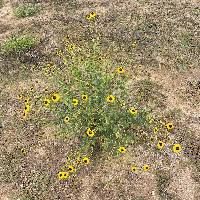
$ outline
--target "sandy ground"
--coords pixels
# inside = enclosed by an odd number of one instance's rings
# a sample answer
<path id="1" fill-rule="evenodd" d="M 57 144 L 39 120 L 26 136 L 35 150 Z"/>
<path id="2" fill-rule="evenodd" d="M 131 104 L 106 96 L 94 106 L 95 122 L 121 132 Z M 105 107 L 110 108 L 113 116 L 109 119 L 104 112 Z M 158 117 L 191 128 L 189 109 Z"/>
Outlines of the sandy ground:
<path id="1" fill-rule="evenodd" d="M 179 121 L 194 134 L 193 138 L 196 142 L 200 136 L 200 111 L 199 100 L 200 96 L 199 83 L 200 71 L 198 57 L 198 48 L 194 46 L 195 51 L 190 45 L 198 45 L 197 29 L 199 22 L 195 13 L 199 11 L 198 6 L 200 2 L 196 0 L 175 1 L 160 1 L 161 7 L 157 1 L 137 1 L 79 0 L 74 4 L 67 3 L 60 7 L 53 6 L 52 1 L 38 2 L 43 6 L 43 10 L 35 16 L 22 19 L 17 19 L 13 14 L 12 9 L 18 1 L 5 1 L 3 6 L 0 10 L 0 42 L 5 41 L 9 36 L 28 33 L 33 33 L 40 37 L 42 42 L 36 51 L 43 52 L 46 60 L 51 50 L 60 45 L 62 36 L 69 34 L 74 43 L 79 34 L 87 41 L 87 27 L 84 23 L 83 17 L 89 10 L 95 10 L 100 17 L 98 30 L 102 39 L 105 44 L 104 48 L 106 56 L 112 48 L 105 46 L 113 41 L 121 47 L 108 55 L 118 62 L 132 60 L 127 64 L 130 69 L 133 82 L 148 78 L 153 82 L 163 87 L 159 91 L 166 96 L 165 109 L 161 113 L 166 113 L 173 109 L 179 109 L 181 116 Z M 33 125 L 27 125 L 26 129 L 20 131 L 15 128 L 15 114 L 19 107 L 16 98 L 19 94 L 34 85 L 35 89 L 41 91 L 46 87 L 46 83 L 38 71 L 29 78 L 24 80 L 20 79 L 20 73 L 16 67 L 20 62 L 14 58 L 0 58 L 2 84 L 0 88 L 2 96 L 0 103 L 5 128 L 1 136 L 2 165 L 0 169 L 4 174 L 0 183 L 0 200 L 26 199 L 19 196 L 24 188 L 33 189 L 32 193 L 37 195 L 38 191 L 37 184 L 45 188 L 43 193 L 39 190 L 41 196 L 32 199 L 73 199 L 88 200 L 92 199 L 101 200 L 114 199 L 157 200 L 167 199 L 180 200 L 200 200 L 200 183 L 197 168 L 188 156 L 183 155 L 182 160 L 177 159 L 173 160 L 172 164 L 166 167 L 169 172 L 169 180 L 162 194 L 160 189 L 158 177 L 153 169 L 146 173 L 135 175 L 130 174 L 129 166 L 131 162 L 136 160 L 140 166 L 149 161 L 153 167 L 157 163 L 152 154 L 141 155 L 133 160 L 135 154 L 133 153 L 121 160 L 114 160 L 110 159 L 103 161 L 101 165 L 81 172 L 76 185 L 71 188 L 57 182 L 44 186 L 31 178 L 34 177 L 33 169 L 37 171 L 43 169 L 48 170 L 50 163 L 51 173 L 59 166 L 59 161 L 72 144 L 66 145 L 65 141 L 58 140 L 54 137 L 55 127 L 46 127 L 41 130 Z M 13 165 L 12 161 L 6 163 L 11 155 L 15 155 L 16 146 L 27 145 L 31 151 L 25 160 L 21 159 L 19 164 Z M 12 174 L 9 167 L 15 166 L 16 173 L 21 173 L 15 181 L 5 179 L 5 167 L 8 171 L 10 178 Z M 194 38 L 187 48 L 180 46 L 184 33 L 188 33 Z M 130 45 L 133 40 L 137 40 L 139 46 L 134 50 L 130 50 Z M 33 134 L 37 132 L 44 133 L 41 140 Z M 135 69 L 141 64 L 139 74 L 135 77 Z M 177 63 L 176 57 L 180 57 L 181 64 Z M 196 158 L 199 159 L 199 151 L 197 147 Z M 187 67 L 177 69 L 174 65 Z M 132 34 L 131 29 L 137 30 Z M 26 137 L 21 136 L 23 131 Z M 5 66 L 11 68 L 4 70 Z M 157 51 L 157 46 L 162 49 Z"/>

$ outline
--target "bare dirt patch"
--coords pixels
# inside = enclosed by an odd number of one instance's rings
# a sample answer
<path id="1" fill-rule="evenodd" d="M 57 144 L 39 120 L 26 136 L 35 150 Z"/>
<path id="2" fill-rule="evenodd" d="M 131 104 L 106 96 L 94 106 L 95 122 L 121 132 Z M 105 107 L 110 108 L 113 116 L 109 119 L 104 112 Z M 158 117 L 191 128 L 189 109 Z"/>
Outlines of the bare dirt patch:
<path id="1" fill-rule="evenodd" d="M 168 188 L 169 193 L 173 193 L 174 194 L 179 198 L 185 200 L 196 200 L 199 195 L 198 189 L 199 187 L 199 183 L 195 182 L 193 178 L 192 180 L 192 172 L 190 168 L 187 167 L 183 169 L 181 168 L 175 168 L 172 173 L 173 175 L 172 181 Z"/>

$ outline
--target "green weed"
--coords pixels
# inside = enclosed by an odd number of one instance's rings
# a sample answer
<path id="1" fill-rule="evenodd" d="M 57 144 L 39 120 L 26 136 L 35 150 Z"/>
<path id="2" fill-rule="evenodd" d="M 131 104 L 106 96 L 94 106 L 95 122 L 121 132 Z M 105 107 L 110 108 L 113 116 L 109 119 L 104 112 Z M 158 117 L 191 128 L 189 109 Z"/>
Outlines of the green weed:
<path id="1" fill-rule="evenodd" d="M 5 41 L 1 46 L 1 51 L 3 54 L 7 54 L 18 53 L 24 52 L 30 49 L 36 45 L 39 42 L 38 39 L 32 36 L 28 36 L 24 35 L 26 36 L 13 37 Z"/>
<path id="2" fill-rule="evenodd" d="M 129 145 L 144 145 L 148 143 L 155 127 L 158 126 L 161 131 L 172 131 L 174 123 L 170 123 L 157 125 L 150 113 L 149 107 L 140 102 L 143 98 L 147 102 L 152 90 L 155 86 L 150 80 L 145 80 L 135 86 L 138 90 L 130 88 L 130 74 L 127 66 L 121 64 L 117 65 L 110 60 L 102 56 L 103 53 L 97 38 L 89 47 L 80 48 L 77 44 L 72 44 L 66 39 L 65 49 L 55 51 L 56 56 L 54 62 L 46 63 L 43 68 L 43 73 L 47 82 L 53 86 L 41 93 L 33 94 L 24 100 L 24 109 L 21 114 L 25 121 L 34 118 L 34 124 L 38 124 L 42 121 L 43 125 L 56 127 L 55 136 L 69 139 L 77 142 L 67 155 L 70 159 L 66 159 L 65 166 L 61 167 L 61 171 L 58 174 L 58 179 L 63 180 L 67 179 L 70 175 L 75 176 L 76 174 L 83 165 L 87 165 L 93 162 L 95 166 L 101 160 L 108 156 L 123 156 L 129 149 Z M 39 110 L 37 116 L 32 115 L 32 109 Z M 177 151 L 173 146 L 173 152 L 177 153 L 181 151 L 181 144 Z M 147 172 L 150 168 L 147 164 L 147 168 L 142 169 Z M 28 99 L 34 99 L 33 103 Z M 69 168 L 65 168 L 67 164 Z"/>
<path id="3" fill-rule="evenodd" d="M 44 68 L 47 80 L 55 86 L 56 90 L 50 90 L 48 94 L 41 94 L 36 104 L 41 106 L 44 113 L 48 110 L 54 118 L 50 121 L 46 120 L 47 124 L 60 128 L 56 131 L 56 135 L 62 136 L 62 138 L 71 138 L 80 141 L 80 147 L 74 151 L 76 155 L 86 156 L 94 160 L 106 154 L 110 154 L 117 156 L 126 152 L 129 145 L 136 141 L 137 136 L 142 137 L 142 133 L 137 132 L 148 127 L 147 115 L 149 112 L 146 107 L 140 107 L 136 99 L 133 99 L 128 86 L 129 74 L 126 66 L 115 66 L 110 60 L 101 58 L 101 50 L 95 41 L 91 49 L 83 59 L 84 52 L 78 52 L 76 55 L 77 46 L 73 44 L 66 44 L 66 51 L 59 50 L 56 54 L 61 66 L 54 63 L 48 63 Z M 24 114 L 24 119 L 29 118 L 29 114 L 31 110 L 31 106 L 26 103 Z"/>
<path id="4" fill-rule="evenodd" d="M 66 72 L 68 78 L 68 84 L 64 84 L 62 76 L 63 72 L 63 67 L 60 71 L 57 69 L 54 74 L 54 78 L 55 84 L 59 84 L 60 91 L 51 95 L 53 96 L 45 98 L 51 99 L 52 103 L 50 103 L 51 108 L 57 117 L 56 124 L 62 127 L 62 133 L 72 133 L 71 137 L 80 136 L 82 142 L 79 150 L 81 154 L 84 152 L 90 152 L 93 156 L 99 154 L 102 152 L 108 152 L 114 150 L 116 153 L 120 146 L 127 146 L 131 140 L 135 140 L 135 133 L 132 131 L 133 127 L 144 126 L 146 121 L 146 110 L 137 108 L 137 102 L 132 100 L 129 96 L 129 92 L 127 91 L 126 82 L 128 79 L 127 73 L 121 73 L 115 69 L 110 61 L 99 62 L 95 55 L 93 55 L 81 63 L 74 57 L 70 62 L 68 66 L 68 72 Z M 121 70 L 126 70 L 123 66 Z"/>
<path id="5" fill-rule="evenodd" d="M 30 4 L 24 4 L 20 5 L 13 10 L 15 11 L 13 11 L 15 16 L 19 18 L 23 18 L 27 17 L 32 16 L 39 12 L 41 9 L 38 5 L 29 3 Z"/>

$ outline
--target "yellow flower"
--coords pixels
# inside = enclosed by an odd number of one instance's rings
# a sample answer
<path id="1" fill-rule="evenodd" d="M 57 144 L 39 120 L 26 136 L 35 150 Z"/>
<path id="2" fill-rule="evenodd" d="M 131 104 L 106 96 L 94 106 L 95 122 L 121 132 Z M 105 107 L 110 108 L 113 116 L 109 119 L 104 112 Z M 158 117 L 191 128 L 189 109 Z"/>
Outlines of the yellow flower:
<path id="1" fill-rule="evenodd" d="M 69 121 L 70 119 L 67 115 L 64 119 L 64 123 L 65 121 L 66 125 Z"/>
<path id="2" fill-rule="evenodd" d="M 52 96 L 52 101 L 55 103 L 59 101 L 60 99 L 61 98 L 59 93 L 53 93 Z"/>
<path id="3" fill-rule="evenodd" d="M 121 65 L 120 67 L 117 67 L 116 71 L 117 69 L 117 73 L 122 74 L 126 71 L 124 69 Z"/>
<path id="4" fill-rule="evenodd" d="M 28 104 L 26 104 L 24 110 L 24 112 L 28 113 L 30 110 L 30 105 Z"/>
<path id="5" fill-rule="evenodd" d="M 135 41 L 132 42 L 132 46 L 134 49 L 137 45 L 137 42 Z"/>
<path id="6" fill-rule="evenodd" d="M 157 133 L 159 129 L 156 127 L 153 129 L 154 134 L 156 134 Z"/>
<path id="7" fill-rule="evenodd" d="M 88 20 L 92 20 L 93 19 L 97 16 L 96 12 L 93 11 L 91 12 L 90 13 L 86 15 L 86 19 Z"/>
<path id="8" fill-rule="evenodd" d="M 137 171 L 137 166 L 131 166 L 131 171 L 134 173 L 138 172 Z"/>
<path id="9" fill-rule="evenodd" d="M 143 167 L 143 171 L 147 172 L 150 168 L 149 165 L 145 164 Z"/>
<path id="10" fill-rule="evenodd" d="M 27 154 L 26 150 L 22 148 L 21 151 L 22 154 L 25 155 Z"/>
<path id="11" fill-rule="evenodd" d="M 93 137 L 95 134 L 94 130 L 91 130 L 89 127 L 86 132 L 86 133 L 89 137 Z"/>
<path id="12" fill-rule="evenodd" d="M 108 101 L 106 102 L 113 103 L 115 100 L 115 96 L 111 95 L 109 95 L 110 96 L 107 96 L 106 100 Z"/>
<path id="13" fill-rule="evenodd" d="M 87 14 L 86 17 L 87 20 L 91 20 L 92 18 L 90 14 Z"/>
<path id="14" fill-rule="evenodd" d="M 166 124 L 165 127 L 166 127 L 168 131 L 172 130 L 174 127 L 173 123 L 170 122 Z"/>
<path id="15" fill-rule="evenodd" d="M 67 172 L 59 172 L 58 175 L 58 179 L 61 180 L 65 180 L 69 177 L 69 173 Z"/>
<path id="16" fill-rule="evenodd" d="M 75 106 L 79 105 L 78 104 L 78 99 L 74 99 L 76 98 L 72 99 L 72 104 Z"/>
<path id="17" fill-rule="evenodd" d="M 129 109 L 129 112 L 133 115 L 137 115 L 138 112 L 136 108 L 132 107 Z"/>
<path id="18" fill-rule="evenodd" d="M 159 141 L 157 144 L 157 148 L 160 150 L 164 148 L 165 144 L 163 141 Z"/>
<path id="19" fill-rule="evenodd" d="M 70 44 L 68 47 L 69 52 L 70 51 L 73 51 L 75 49 L 75 45 L 74 44 Z"/>
<path id="20" fill-rule="evenodd" d="M 93 19 L 94 18 L 97 16 L 96 12 L 92 11 L 91 13 L 90 11 L 90 15 Z"/>
<path id="21" fill-rule="evenodd" d="M 82 96 L 82 100 L 85 101 L 89 100 L 88 99 L 88 95 L 84 94 Z"/>
<path id="22" fill-rule="evenodd" d="M 174 153 L 178 153 L 182 151 L 182 146 L 179 144 L 175 144 L 173 147 L 173 151 Z"/>
<path id="23" fill-rule="evenodd" d="M 85 165 L 87 165 L 91 162 L 90 161 L 88 157 L 84 157 L 83 160 L 82 160 Z"/>
<path id="24" fill-rule="evenodd" d="M 68 171 L 71 173 L 73 173 L 75 170 L 74 166 L 70 165 L 69 167 L 68 165 Z"/>
<path id="25" fill-rule="evenodd" d="M 48 107 L 50 104 L 50 99 L 45 98 L 43 102 L 44 104 L 44 106 Z"/>
<path id="26" fill-rule="evenodd" d="M 126 152 L 126 148 L 122 146 L 118 148 L 118 151 L 121 153 L 125 153 Z"/>

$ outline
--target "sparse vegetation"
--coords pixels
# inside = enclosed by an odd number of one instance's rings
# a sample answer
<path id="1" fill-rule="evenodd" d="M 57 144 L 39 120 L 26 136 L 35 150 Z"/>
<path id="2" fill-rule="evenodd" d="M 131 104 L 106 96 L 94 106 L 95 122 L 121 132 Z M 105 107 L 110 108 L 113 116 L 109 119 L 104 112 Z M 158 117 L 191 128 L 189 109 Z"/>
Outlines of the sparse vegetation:
<path id="1" fill-rule="evenodd" d="M 13 11 L 15 16 L 19 18 L 23 18 L 35 15 L 41 10 L 40 6 L 36 4 L 30 3 L 28 4 L 21 4 L 15 8 L 14 7 L 14 11 Z"/>
<path id="2" fill-rule="evenodd" d="M 31 200 L 43 200 L 68 199 L 72 200 L 111 199 L 116 200 L 131 199 L 136 200 L 159 199 L 163 200 L 186 199 L 197 199 L 195 184 L 199 182 L 199 172 L 200 166 L 199 157 L 199 90 L 198 47 L 196 30 L 197 20 L 197 8 L 192 3 L 158 2 L 141 0 L 136 2 L 128 1 L 120 1 L 113 7 L 114 0 L 100 2 L 53 0 L 36 3 L 27 3 L 32 1 L 4 1 L 5 8 L 0 9 L 1 22 L 0 47 L 0 76 L 1 80 L 0 91 L 0 136 L 1 142 L 0 155 L 0 182 L 2 186 L 0 193 L 4 199 Z M 186 187 L 184 180 L 189 180 Z M 40 13 L 42 17 L 38 17 L 36 13 Z M 185 86 L 186 81 L 191 84 Z"/>
<path id="3" fill-rule="evenodd" d="M 30 49 L 36 45 L 39 41 L 38 39 L 32 36 L 31 36 L 23 35 L 25 36 L 13 37 L 5 41 L 1 46 L 1 51 L 3 54 L 7 54 L 18 53 L 24 52 Z"/>

